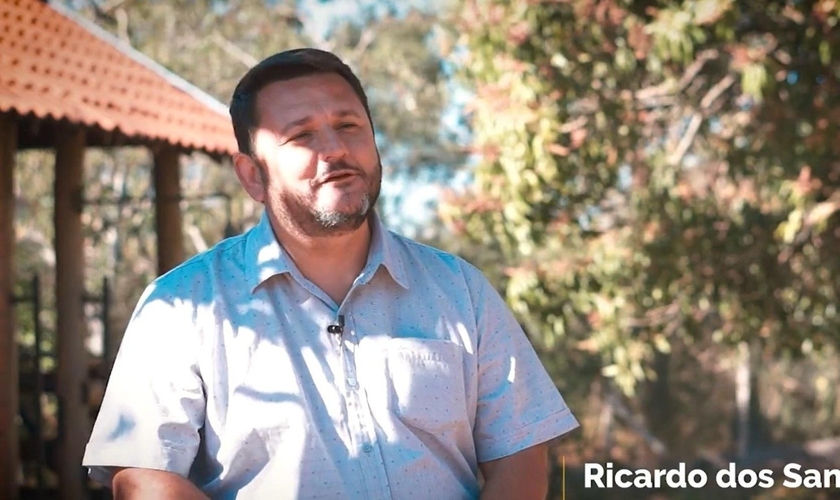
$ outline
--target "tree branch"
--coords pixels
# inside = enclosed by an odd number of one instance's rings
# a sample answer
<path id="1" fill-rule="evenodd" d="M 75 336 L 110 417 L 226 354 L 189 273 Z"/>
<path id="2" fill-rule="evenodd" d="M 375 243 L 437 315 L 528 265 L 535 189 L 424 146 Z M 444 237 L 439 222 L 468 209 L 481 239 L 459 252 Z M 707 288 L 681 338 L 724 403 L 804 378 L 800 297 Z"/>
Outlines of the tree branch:
<path id="1" fill-rule="evenodd" d="M 728 88 L 735 83 L 735 79 L 732 74 L 728 74 L 711 88 L 701 100 L 700 105 L 700 111 L 696 111 L 693 115 L 689 123 L 683 136 L 674 151 L 669 157 L 669 164 L 675 166 L 681 162 L 691 146 L 702 123 L 705 113 L 719 96 Z"/>
<path id="2" fill-rule="evenodd" d="M 124 8 L 130 3 L 134 0 L 112 0 L 98 7 L 103 13 L 110 14 L 114 11 L 119 8 Z"/>
<path id="3" fill-rule="evenodd" d="M 703 115 L 699 112 L 695 112 L 692 117 L 686 129 L 677 146 L 668 159 L 669 165 L 674 166 L 678 165 L 683 159 L 694 140 L 703 120 Z"/>
<path id="4" fill-rule="evenodd" d="M 643 101 L 654 98 L 661 97 L 671 94 L 676 94 L 685 90 L 699 73 L 705 64 L 707 62 L 718 57 L 719 53 L 716 49 L 708 49 L 698 54 L 696 59 L 687 67 L 683 75 L 677 83 L 675 88 L 671 91 L 672 85 L 672 81 L 668 81 L 654 86 L 641 89 L 635 93 L 636 100 Z"/>
<path id="5" fill-rule="evenodd" d="M 185 225 L 184 230 L 192 242 L 196 252 L 200 253 L 205 251 L 209 248 L 201 233 L 198 227 L 191 223 L 185 224 Z"/>
<path id="6" fill-rule="evenodd" d="M 616 416 L 623 421 L 646 442 L 652 452 L 659 457 L 666 455 L 668 451 L 666 445 L 652 433 L 643 420 L 639 418 L 628 408 L 622 402 L 613 391 L 609 391 L 607 398 Z"/>
<path id="7" fill-rule="evenodd" d="M 229 55 L 247 67 L 251 67 L 259 63 L 258 59 L 226 38 L 220 33 L 220 32 L 216 31 L 211 35 L 211 41 L 217 45 Z"/>
<path id="8" fill-rule="evenodd" d="M 355 62 L 359 60 L 365 51 L 375 39 L 375 31 L 368 27 L 362 33 L 358 42 L 352 51 L 350 58 L 350 61 Z"/>

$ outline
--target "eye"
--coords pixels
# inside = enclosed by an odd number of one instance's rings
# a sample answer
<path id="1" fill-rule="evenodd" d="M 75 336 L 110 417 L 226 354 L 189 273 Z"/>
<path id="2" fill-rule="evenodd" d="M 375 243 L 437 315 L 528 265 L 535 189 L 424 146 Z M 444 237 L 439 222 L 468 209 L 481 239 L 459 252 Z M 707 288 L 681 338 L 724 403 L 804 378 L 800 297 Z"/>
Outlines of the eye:
<path id="1" fill-rule="evenodd" d="M 349 130 L 354 129 L 359 127 L 356 123 L 349 122 L 345 122 L 340 124 L 339 123 L 338 129 L 343 130 Z"/>
<path id="2" fill-rule="evenodd" d="M 313 133 L 309 131 L 304 131 L 294 135 L 285 142 L 299 142 L 307 140 L 312 137 Z"/>

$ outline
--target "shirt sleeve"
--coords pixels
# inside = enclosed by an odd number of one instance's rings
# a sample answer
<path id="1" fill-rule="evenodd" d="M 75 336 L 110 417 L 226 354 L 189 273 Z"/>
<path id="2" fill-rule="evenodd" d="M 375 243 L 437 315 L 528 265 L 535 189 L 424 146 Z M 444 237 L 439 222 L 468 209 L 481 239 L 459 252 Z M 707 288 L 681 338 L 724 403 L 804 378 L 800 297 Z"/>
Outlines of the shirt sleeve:
<path id="1" fill-rule="evenodd" d="M 579 423 L 568 407 L 556 386 L 548 374 L 523 330 L 502 298 L 489 282 L 477 269 L 473 268 L 470 278 L 477 324 L 478 390 L 474 435 L 478 460 L 484 462 L 501 458 L 565 434 L 579 427 Z"/>
<path id="2" fill-rule="evenodd" d="M 109 378 L 105 394 L 86 449 L 82 465 L 89 468 L 91 479 L 110 487 L 113 467 L 134 467 L 168 471 L 187 477 L 199 445 L 199 430 L 204 423 L 205 402 L 203 385 L 198 368 L 198 333 L 192 322 L 194 306 L 188 301 L 166 292 L 157 284 L 152 284 L 143 294 L 128 325 Z"/>

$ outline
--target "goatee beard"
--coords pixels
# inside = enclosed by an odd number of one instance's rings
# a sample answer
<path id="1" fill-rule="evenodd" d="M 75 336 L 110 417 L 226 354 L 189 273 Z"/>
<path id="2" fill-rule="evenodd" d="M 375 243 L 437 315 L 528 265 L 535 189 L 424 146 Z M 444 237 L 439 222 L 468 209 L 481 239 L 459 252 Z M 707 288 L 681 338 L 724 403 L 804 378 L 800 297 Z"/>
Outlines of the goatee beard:
<path id="1" fill-rule="evenodd" d="M 348 213 L 337 211 L 325 211 L 316 209 L 314 213 L 315 221 L 319 224 L 321 229 L 326 233 L 347 232 L 358 229 L 365 221 L 369 215 L 371 207 L 371 195 L 367 193 L 362 196 L 360 210 Z"/>
<path id="2" fill-rule="evenodd" d="M 381 186 L 382 164 L 378 162 L 376 171 L 370 176 L 363 173 L 361 169 L 345 163 L 333 164 L 333 170 L 352 170 L 358 172 L 366 180 L 367 190 L 361 197 L 358 209 L 349 212 L 321 210 L 313 206 L 313 200 L 290 193 L 269 203 L 274 207 L 269 209 L 273 211 L 284 226 L 308 237 L 329 237 L 350 233 L 360 228 L 369 218 L 372 214 L 380 193 Z M 265 188 L 267 177 L 264 163 L 259 163 L 261 179 Z"/>
<path id="3" fill-rule="evenodd" d="M 373 211 L 380 192 L 380 185 L 381 165 L 380 170 L 374 174 L 376 180 L 369 183 L 366 192 L 360 197 L 358 207 L 353 211 L 323 210 L 313 206 L 313 200 L 291 195 L 284 199 L 279 200 L 278 215 L 288 228 L 296 227 L 301 234 L 311 237 L 325 237 L 338 236 L 350 233 L 360 228 L 368 219 Z M 365 181 L 371 181 L 370 177 L 365 176 Z"/>

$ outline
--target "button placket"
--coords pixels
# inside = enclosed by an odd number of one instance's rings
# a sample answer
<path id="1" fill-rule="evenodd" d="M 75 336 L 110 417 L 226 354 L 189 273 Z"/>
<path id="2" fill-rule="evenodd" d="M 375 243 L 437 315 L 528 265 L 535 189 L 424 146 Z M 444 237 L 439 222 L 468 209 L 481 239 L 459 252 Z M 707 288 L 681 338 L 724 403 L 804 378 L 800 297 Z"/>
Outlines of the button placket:
<path id="1" fill-rule="evenodd" d="M 347 326 L 342 337 L 341 351 L 343 362 L 344 379 L 348 388 L 355 391 L 358 387 L 358 381 L 355 366 L 355 356 L 356 338 L 353 334 L 352 320 Z M 350 337 L 350 341 L 346 339 L 345 335 Z"/>
<path id="2" fill-rule="evenodd" d="M 356 328 L 356 324 L 351 314 L 346 315 L 344 354 L 346 360 L 344 364 L 347 389 L 345 395 L 348 407 L 352 412 L 352 427 L 354 438 L 362 459 L 362 468 L 365 484 L 370 487 L 370 498 L 390 498 L 390 486 L 384 470 L 384 460 L 378 447 L 377 442 L 378 437 L 375 430 L 374 419 L 370 409 L 365 388 L 359 380 L 356 359 L 359 352 L 359 343 L 360 337 Z"/>

